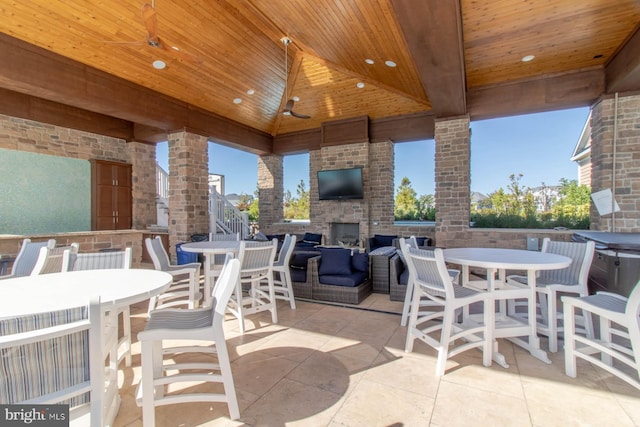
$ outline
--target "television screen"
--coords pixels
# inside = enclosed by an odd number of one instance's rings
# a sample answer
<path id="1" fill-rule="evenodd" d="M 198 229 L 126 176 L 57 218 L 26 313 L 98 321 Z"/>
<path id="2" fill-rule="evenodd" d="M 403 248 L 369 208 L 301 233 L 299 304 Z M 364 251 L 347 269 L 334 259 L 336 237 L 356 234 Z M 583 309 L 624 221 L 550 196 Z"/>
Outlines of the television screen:
<path id="1" fill-rule="evenodd" d="M 318 183 L 319 200 L 359 199 L 364 199 L 364 193 L 362 171 L 362 167 L 355 168 L 317 171 Z"/>

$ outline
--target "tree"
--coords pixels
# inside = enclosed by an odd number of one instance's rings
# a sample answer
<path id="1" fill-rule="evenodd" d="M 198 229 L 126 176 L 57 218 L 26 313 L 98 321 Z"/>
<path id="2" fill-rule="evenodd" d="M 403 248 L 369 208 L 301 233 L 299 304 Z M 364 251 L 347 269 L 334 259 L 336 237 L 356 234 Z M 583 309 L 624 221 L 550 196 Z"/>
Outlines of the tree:
<path id="1" fill-rule="evenodd" d="M 560 226 L 577 229 L 589 229 L 589 216 L 590 190 L 588 186 L 578 185 L 576 181 L 561 179 L 559 192 L 560 200 L 551 206 L 551 210 L 537 212 L 533 192 L 520 184 L 522 174 L 517 175 L 511 174 L 507 192 L 502 188 L 492 193 L 485 199 L 477 203 L 476 208 L 471 217 L 475 227 L 486 228 L 552 228 Z M 543 183 L 541 187 L 542 192 L 546 192 L 549 188 Z M 547 206 L 552 203 L 541 203 Z"/>
<path id="2" fill-rule="evenodd" d="M 244 212 L 248 211 L 253 200 L 252 201 L 253 198 L 249 195 L 245 193 L 240 193 L 238 203 L 236 207 L 240 211 Z"/>
<path id="3" fill-rule="evenodd" d="M 585 185 L 579 185 L 576 180 L 568 180 L 564 178 L 560 180 L 560 200 L 556 203 L 552 209 L 552 214 L 555 221 L 560 225 L 571 228 L 582 228 L 586 223 L 587 229 L 589 224 L 590 192 L 590 188 Z"/>
<path id="4" fill-rule="evenodd" d="M 296 197 L 292 197 L 291 193 L 288 189 L 284 195 L 283 205 L 284 211 L 284 219 L 308 219 L 309 217 L 310 196 L 303 179 L 298 184 L 296 190 Z"/>
<path id="5" fill-rule="evenodd" d="M 417 202 L 418 206 L 419 220 L 435 220 L 436 209 L 435 206 L 435 196 L 428 194 L 430 195 L 422 195 L 419 197 Z"/>
<path id="6" fill-rule="evenodd" d="M 416 193 L 412 187 L 409 178 L 403 176 L 401 183 L 396 193 L 394 213 L 396 219 L 417 219 L 419 209 L 418 208 L 418 203 Z"/>
<path id="7" fill-rule="evenodd" d="M 298 214 L 298 218 L 305 219 L 309 219 L 310 205 L 310 197 L 309 190 L 307 190 L 304 180 L 300 180 L 296 190 L 298 204 L 298 208 L 297 210 Z"/>
<path id="8" fill-rule="evenodd" d="M 259 217 L 259 199 L 256 197 L 254 197 L 249 207 L 248 212 L 248 219 L 251 221 L 258 221 Z"/>

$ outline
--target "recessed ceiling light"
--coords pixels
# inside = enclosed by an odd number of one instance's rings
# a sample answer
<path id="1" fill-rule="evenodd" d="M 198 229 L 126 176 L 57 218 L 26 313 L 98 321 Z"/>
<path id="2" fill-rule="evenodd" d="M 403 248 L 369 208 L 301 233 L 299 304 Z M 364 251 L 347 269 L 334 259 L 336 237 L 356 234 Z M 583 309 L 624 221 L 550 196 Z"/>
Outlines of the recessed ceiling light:
<path id="1" fill-rule="evenodd" d="M 242 101 L 242 99 L 240 98 L 235 98 L 233 101 L 234 104 L 240 104 Z"/>
<path id="2" fill-rule="evenodd" d="M 385 60 L 385 65 L 387 65 L 389 67 L 396 67 L 396 63 L 394 61 L 388 60 L 386 62 Z"/>
<path id="3" fill-rule="evenodd" d="M 177 51 L 181 51 L 180 50 L 178 47 L 174 46 L 171 47 L 171 48 Z"/>
<path id="4" fill-rule="evenodd" d="M 247 94 L 250 95 L 252 95 L 256 92 L 252 89 L 248 89 L 250 90 L 247 90 Z"/>
<path id="5" fill-rule="evenodd" d="M 359 82 L 356 84 L 357 88 L 361 89 L 365 87 L 365 84 L 363 82 Z"/>
<path id="6" fill-rule="evenodd" d="M 528 62 L 532 61 L 535 57 L 534 55 L 527 55 L 521 58 L 522 63 L 523 62 Z"/>
<path id="7" fill-rule="evenodd" d="M 297 96 L 295 96 L 292 98 L 294 102 L 297 102 L 301 99 Z"/>
<path id="8" fill-rule="evenodd" d="M 159 60 L 155 60 L 154 62 L 153 60 L 152 66 L 156 69 L 161 70 L 165 68 L 166 67 L 166 63 L 163 61 Z"/>
<path id="9" fill-rule="evenodd" d="M 365 59 L 365 62 L 370 65 L 373 65 L 374 64 L 374 60 L 370 59 L 366 58 L 368 59 Z"/>

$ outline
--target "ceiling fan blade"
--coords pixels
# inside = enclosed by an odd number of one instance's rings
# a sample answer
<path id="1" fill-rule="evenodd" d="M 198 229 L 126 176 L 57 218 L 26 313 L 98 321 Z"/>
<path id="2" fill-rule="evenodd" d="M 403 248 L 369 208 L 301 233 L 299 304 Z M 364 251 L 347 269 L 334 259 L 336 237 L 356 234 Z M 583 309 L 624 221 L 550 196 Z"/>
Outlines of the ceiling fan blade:
<path id="1" fill-rule="evenodd" d="M 290 111 L 290 115 L 297 118 L 304 119 L 308 119 L 312 117 L 307 115 L 297 113 L 293 111 Z"/>
<path id="2" fill-rule="evenodd" d="M 182 60 L 189 62 L 200 64 L 203 62 L 201 58 L 197 56 L 183 51 L 175 47 L 169 46 L 163 41 L 158 38 L 158 45 L 156 46 L 166 51 L 170 54 Z"/>
<path id="3" fill-rule="evenodd" d="M 307 119 L 311 118 L 310 116 L 302 114 L 297 113 L 292 110 L 294 105 L 294 101 L 293 99 L 289 99 L 286 103 L 285 107 L 282 111 L 283 115 L 289 115 L 298 118 L 303 119 Z"/>
<path id="4" fill-rule="evenodd" d="M 142 7 L 142 15 L 144 24 L 147 30 L 147 41 L 151 46 L 158 47 L 160 43 L 158 36 L 158 31 L 157 18 L 155 10 L 152 6 L 148 4 L 144 4 Z"/>
<path id="5" fill-rule="evenodd" d="M 294 100 L 292 99 L 288 99 L 290 100 L 287 100 L 284 110 L 284 112 L 291 112 L 292 109 L 294 104 Z"/>

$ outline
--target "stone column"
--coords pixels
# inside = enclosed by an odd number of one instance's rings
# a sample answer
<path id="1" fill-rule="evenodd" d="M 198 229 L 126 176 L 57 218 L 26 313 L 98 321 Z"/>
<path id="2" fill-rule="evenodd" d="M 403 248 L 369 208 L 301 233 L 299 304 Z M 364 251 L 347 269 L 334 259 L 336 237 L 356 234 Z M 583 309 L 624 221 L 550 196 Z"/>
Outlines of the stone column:
<path id="1" fill-rule="evenodd" d="M 459 117 L 437 119 L 435 123 L 435 189 L 436 211 L 436 246 L 441 247 L 457 247 L 464 246 L 470 220 L 470 120 L 468 116 L 457 116 Z"/>
<path id="2" fill-rule="evenodd" d="M 178 131 L 168 134 L 169 162 L 169 237 L 172 255 L 175 256 L 175 243 L 189 241 L 192 234 L 209 232 L 209 225 L 208 202 L 209 198 L 208 183 L 208 142 L 206 137 L 183 131 Z"/>
<path id="3" fill-rule="evenodd" d="M 392 228 L 394 224 L 394 204 L 395 200 L 394 175 L 395 171 L 394 148 L 393 142 L 388 141 L 369 144 L 369 187 L 366 192 L 369 202 L 369 219 L 368 223 L 370 230 L 362 230 L 365 237 L 371 237 L 374 233 L 383 234 L 394 234 Z"/>
<path id="4" fill-rule="evenodd" d="M 130 142 L 126 144 L 130 154 L 132 166 L 132 186 L 133 212 L 133 221 L 132 228 L 137 229 L 144 230 L 149 226 L 157 223 L 156 194 L 156 154 L 155 145 L 136 142 Z"/>
<path id="5" fill-rule="evenodd" d="M 262 230 L 268 229 L 271 224 L 282 222 L 284 214 L 283 209 L 283 198 L 284 192 L 283 185 L 283 159 L 281 155 L 264 155 L 258 157 L 258 175 L 259 207 L 259 228 Z"/>
<path id="6" fill-rule="evenodd" d="M 592 169 L 591 180 L 592 192 L 611 189 L 620 208 L 620 212 L 601 216 L 592 204 L 590 214 L 591 230 L 618 232 L 640 232 L 640 155 L 638 148 L 640 141 L 640 94 L 632 96 L 619 96 L 617 102 L 613 96 L 602 99 L 592 107 L 591 124 L 591 164 Z"/>

